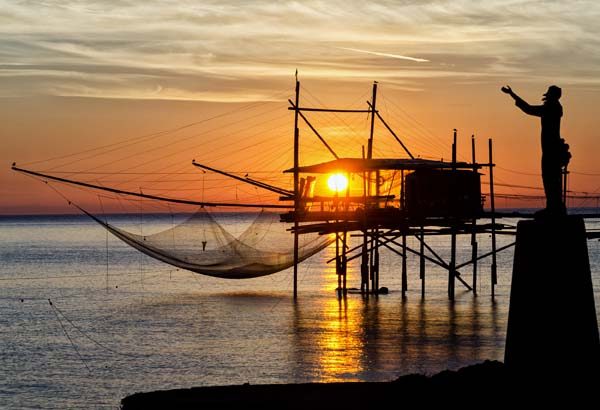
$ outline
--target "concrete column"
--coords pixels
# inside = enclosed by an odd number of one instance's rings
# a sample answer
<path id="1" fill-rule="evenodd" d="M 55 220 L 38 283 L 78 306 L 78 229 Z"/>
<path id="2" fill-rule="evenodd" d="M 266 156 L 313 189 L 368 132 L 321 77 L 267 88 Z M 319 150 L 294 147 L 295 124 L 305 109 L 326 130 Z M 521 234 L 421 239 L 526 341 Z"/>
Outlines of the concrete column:
<path id="1" fill-rule="evenodd" d="M 575 216 L 553 219 L 520 221 L 517 227 L 517 241 L 514 258 L 505 357 L 505 362 L 509 369 L 523 376 L 534 373 L 548 377 L 569 378 L 597 373 L 600 363 L 600 345 L 584 223 L 582 218 Z"/>

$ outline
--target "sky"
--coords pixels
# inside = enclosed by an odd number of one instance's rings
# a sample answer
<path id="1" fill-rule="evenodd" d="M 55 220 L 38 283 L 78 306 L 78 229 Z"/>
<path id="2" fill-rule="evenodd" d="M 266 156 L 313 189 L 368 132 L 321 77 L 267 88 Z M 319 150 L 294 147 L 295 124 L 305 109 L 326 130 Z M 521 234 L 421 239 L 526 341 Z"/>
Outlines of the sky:
<path id="1" fill-rule="evenodd" d="M 64 201 L 44 185 L 9 170 L 11 163 L 32 163 L 32 169 L 75 170 L 83 163 L 57 166 L 46 159 L 109 144 L 229 113 L 213 122 L 215 126 L 230 127 L 229 133 L 215 131 L 211 123 L 201 123 L 193 133 L 178 136 L 206 143 L 199 152 L 181 143 L 181 153 L 164 160 L 159 149 L 141 156 L 155 169 L 168 168 L 171 160 L 190 162 L 195 156 L 227 170 L 245 171 L 259 165 L 274 172 L 291 166 L 292 117 L 285 117 L 288 98 L 293 96 L 295 69 L 308 98 L 331 107 L 368 99 L 372 82 L 376 80 L 389 108 L 391 125 L 423 157 L 449 157 L 452 129 L 459 129 L 459 153 L 470 159 L 470 135 L 476 133 L 479 156 L 487 155 L 487 138 L 493 138 L 498 181 L 540 187 L 539 170 L 539 122 L 520 113 L 499 87 L 508 83 L 526 100 L 537 104 L 548 86 L 555 83 L 563 88 L 563 132 L 573 154 L 570 188 L 578 192 L 600 192 L 600 166 L 597 162 L 600 94 L 600 4 L 596 1 L 278 1 L 24 1 L 0 1 L 0 186 L 0 214 L 68 212 Z M 252 124 L 253 116 L 234 113 L 247 107 L 273 107 L 264 117 L 280 131 L 270 141 L 285 148 L 269 151 L 260 136 L 274 131 L 268 128 L 251 135 L 244 123 Z M 346 155 L 360 156 L 360 147 L 346 148 L 340 135 L 330 137 Z M 336 118 L 315 118 L 315 122 L 324 127 L 324 135 L 336 131 Z M 378 156 L 402 155 L 396 151 L 383 144 Z M 308 153 L 302 157 L 308 162 L 326 157 Z M 119 171 L 118 163 L 97 169 Z M 245 132 L 244 139 L 235 138 L 233 131 Z M 499 205 L 515 205 L 507 200 Z"/>

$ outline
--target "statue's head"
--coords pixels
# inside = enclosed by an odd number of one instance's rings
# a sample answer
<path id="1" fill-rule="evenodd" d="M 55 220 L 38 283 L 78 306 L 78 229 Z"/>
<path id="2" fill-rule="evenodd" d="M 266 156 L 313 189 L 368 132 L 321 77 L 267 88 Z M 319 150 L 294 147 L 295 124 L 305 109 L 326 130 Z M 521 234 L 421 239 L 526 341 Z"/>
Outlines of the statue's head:
<path id="1" fill-rule="evenodd" d="M 555 85 L 551 85 L 543 96 L 542 100 L 545 101 L 557 101 L 561 98 L 562 92 L 561 88 Z"/>

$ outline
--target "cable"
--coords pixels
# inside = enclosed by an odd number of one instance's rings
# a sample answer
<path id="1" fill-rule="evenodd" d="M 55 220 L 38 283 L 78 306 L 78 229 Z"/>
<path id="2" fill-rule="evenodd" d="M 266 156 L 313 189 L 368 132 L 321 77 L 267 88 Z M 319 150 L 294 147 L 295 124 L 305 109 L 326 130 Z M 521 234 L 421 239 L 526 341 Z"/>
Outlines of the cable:
<path id="1" fill-rule="evenodd" d="M 496 165 L 496 167 L 505 171 L 516 174 L 530 176 L 541 176 L 541 173 L 533 173 L 521 171 L 514 170 L 502 167 L 503 166 Z"/>
<path id="2" fill-rule="evenodd" d="M 64 318 L 74 328 L 79 331 L 82 335 L 93 343 L 105 350 L 115 354 L 124 356 L 133 357 L 143 357 L 148 355 L 137 355 L 119 352 L 107 346 L 96 340 L 90 336 L 79 327 L 72 322 L 65 314 L 48 299 L 50 306 Z"/>
<path id="3" fill-rule="evenodd" d="M 273 102 L 272 99 L 277 98 L 288 92 L 286 91 L 281 91 L 264 101 L 254 102 L 240 108 L 235 109 L 210 117 L 170 129 L 134 137 L 121 141 L 85 150 L 50 158 L 48 159 L 28 162 L 21 165 L 32 165 L 66 158 L 115 146 L 138 140 L 175 132 L 197 125 L 211 121 L 215 119 L 224 117 L 241 111 L 245 111 L 255 106 L 258 106 Z"/>
<path id="4" fill-rule="evenodd" d="M 49 298 L 48 301 L 50 305 L 53 309 L 53 311 L 65 335 L 79 358 L 90 374 L 93 372 L 91 370 L 83 358 L 75 344 L 66 330 L 58 314 L 53 305 L 52 301 Z"/>
<path id="5" fill-rule="evenodd" d="M 595 173 L 581 172 L 570 170 L 569 169 L 569 173 L 577 175 L 588 176 L 600 176 L 600 173 Z"/>

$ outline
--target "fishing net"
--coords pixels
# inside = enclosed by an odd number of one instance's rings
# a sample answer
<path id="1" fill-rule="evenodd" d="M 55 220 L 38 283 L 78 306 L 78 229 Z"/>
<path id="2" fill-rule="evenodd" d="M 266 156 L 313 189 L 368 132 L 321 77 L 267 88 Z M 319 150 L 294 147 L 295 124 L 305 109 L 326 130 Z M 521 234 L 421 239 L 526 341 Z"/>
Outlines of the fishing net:
<path id="1" fill-rule="evenodd" d="M 147 255 L 177 267 L 205 275 L 222 278 L 233 279 L 253 278 L 272 274 L 290 267 L 294 264 L 293 251 L 293 236 L 287 229 L 289 224 L 280 223 L 278 212 L 261 211 L 254 220 L 237 238 L 222 227 L 205 208 L 199 208 L 195 213 L 181 223 L 163 231 L 147 235 L 132 233 L 108 223 L 88 213 L 91 217 L 124 242 Z M 299 263 L 317 253 L 334 241 L 330 236 L 312 235 L 299 235 Z"/>

